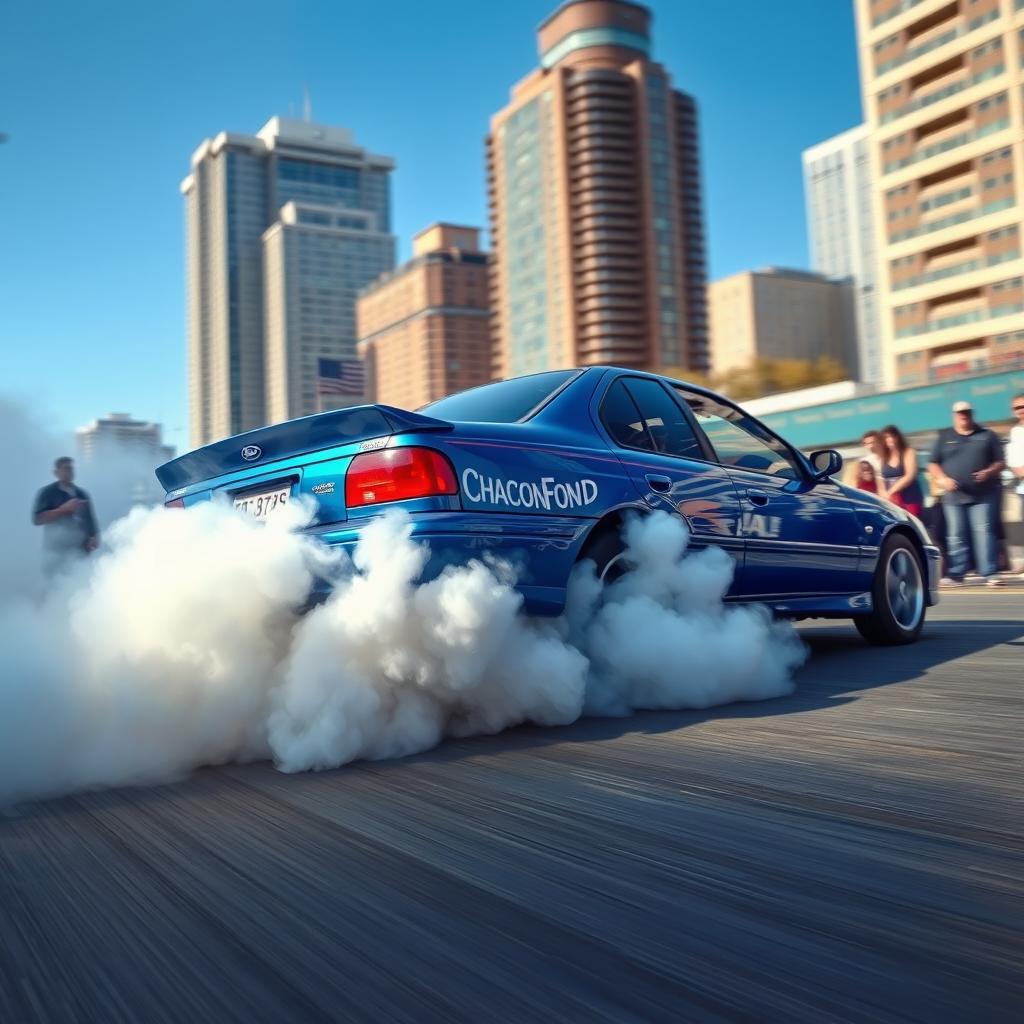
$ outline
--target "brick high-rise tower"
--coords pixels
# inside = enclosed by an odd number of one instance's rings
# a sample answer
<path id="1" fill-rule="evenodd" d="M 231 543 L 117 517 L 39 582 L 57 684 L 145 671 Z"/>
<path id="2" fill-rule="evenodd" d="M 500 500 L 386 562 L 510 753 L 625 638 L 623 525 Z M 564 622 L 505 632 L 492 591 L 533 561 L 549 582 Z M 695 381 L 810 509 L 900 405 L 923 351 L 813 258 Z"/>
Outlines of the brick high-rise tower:
<path id="1" fill-rule="evenodd" d="M 493 257 L 492 285 L 494 373 L 502 377 L 559 367 L 610 363 L 640 368 L 681 367 L 706 372 L 709 363 L 704 236 L 699 171 L 696 104 L 691 97 L 674 89 L 666 70 L 649 59 L 651 13 L 643 6 L 618 0 L 574 0 L 561 6 L 538 30 L 540 67 L 513 88 L 510 103 L 492 118 L 487 153 Z"/>

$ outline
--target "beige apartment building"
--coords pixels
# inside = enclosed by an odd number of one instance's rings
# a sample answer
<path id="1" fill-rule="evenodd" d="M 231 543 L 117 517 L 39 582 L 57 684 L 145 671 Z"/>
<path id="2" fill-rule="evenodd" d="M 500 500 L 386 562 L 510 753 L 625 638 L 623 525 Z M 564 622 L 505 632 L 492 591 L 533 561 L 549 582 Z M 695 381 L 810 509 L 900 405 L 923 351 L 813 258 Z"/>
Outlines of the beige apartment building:
<path id="1" fill-rule="evenodd" d="M 1024 0 L 855 0 L 864 109 L 872 143 L 881 336 L 886 384 L 904 386 L 951 379 L 975 372 L 1024 363 L 1024 261 L 1022 255 L 1024 157 Z"/>
<path id="2" fill-rule="evenodd" d="M 856 367 L 858 342 L 854 286 L 851 280 L 838 281 L 812 272 L 769 267 L 758 270 L 741 272 L 712 283 L 708 290 L 711 330 L 711 368 L 716 375 L 750 367 L 758 358 L 814 360 L 823 356 L 834 358 L 853 373 Z"/>
<path id="3" fill-rule="evenodd" d="M 491 378 L 491 352 L 489 328 L 488 255 L 480 248 L 480 229 L 447 224 L 433 224 L 413 237 L 413 257 L 399 268 L 380 277 L 361 292 L 356 309 L 359 354 L 365 361 L 369 400 L 412 410 L 453 392 L 488 382 Z"/>
<path id="4" fill-rule="evenodd" d="M 490 221 L 493 251 L 492 284 L 494 375 L 503 377 L 561 367 L 607 363 L 638 367 L 667 366 L 708 369 L 705 250 L 698 153 L 696 104 L 691 97 L 674 89 L 665 68 L 651 60 L 650 10 L 640 5 L 616 0 L 577 0 L 564 4 L 538 28 L 539 67 L 512 88 L 510 104 L 493 116 L 487 146 Z"/>

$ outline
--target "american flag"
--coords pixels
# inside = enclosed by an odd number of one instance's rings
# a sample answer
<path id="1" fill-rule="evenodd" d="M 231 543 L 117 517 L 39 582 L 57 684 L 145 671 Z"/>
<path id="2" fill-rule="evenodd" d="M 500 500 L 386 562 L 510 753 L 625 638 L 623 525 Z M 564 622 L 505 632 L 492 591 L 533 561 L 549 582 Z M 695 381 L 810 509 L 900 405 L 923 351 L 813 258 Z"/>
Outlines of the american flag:
<path id="1" fill-rule="evenodd" d="M 319 394 L 363 395 L 365 390 L 365 369 L 361 359 L 339 359 L 319 358 L 317 388 Z"/>

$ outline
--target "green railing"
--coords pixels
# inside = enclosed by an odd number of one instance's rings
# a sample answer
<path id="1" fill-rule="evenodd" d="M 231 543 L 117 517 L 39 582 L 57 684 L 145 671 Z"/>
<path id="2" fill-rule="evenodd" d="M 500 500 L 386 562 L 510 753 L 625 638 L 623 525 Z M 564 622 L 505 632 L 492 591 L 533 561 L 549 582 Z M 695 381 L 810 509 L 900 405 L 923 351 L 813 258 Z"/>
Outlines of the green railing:
<path id="1" fill-rule="evenodd" d="M 939 269 L 907 279 L 892 286 L 892 291 L 898 291 L 937 281 L 993 266 L 1016 259 L 1020 258 L 1020 250 L 1010 250 L 989 258 L 987 261 L 977 260 L 971 260 Z"/>
<path id="2" fill-rule="evenodd" d="M 966 186 L 933 197 L 930 199 L 922 201 L 919 205 L 921 212 L 928 212 L 970 197 L 973 190 L 971 186 Z"/>
<path id="3" fill-rule="evenodd" d="M 891 244 L 937 231 L 976 219 L 1015 205 L 1015 200 L 1012 196 L 992 201 L 970 210 L 961 211 L 900 232 L 896 232 L 887 237 Z"/>
<path id="4" fill-rule="evenodd" d="M 923 2 L 925 0 L 902 0 L 902 2 L 883 14 L 875 17 L 872 22 L 874 28 L 892 19 Z M 1018 0 L 1018 6 L 1024 2 L 1024 0 Z"/>
<path id="5" fill-rule="evenodd" d="M 1024 311 L 1024 303 L 1010 303 L 988 309 L 975 310 L 952 316 L 935 319 L 925 324 L 902 328 L 896 331 L 896 338 L 905 338 L 933 332 L 953 327 L 1001 317 Z"/>
<path id="6" fill-rule="evenodd" d="M 1008 116 L 992 122 L 974 131 L 964 132 L 947 138 L 915 151 L 907 157 L 894 161 L 890 161 L 884 164 L 884 173 L 890 173 L 977 140 L 1009 127 L 1010 121 Z"/>
<path id="7" fill-rule="evenodd" d="M 876 75 L 881 75 L 919 57 L 927 54 L 945 45 L 954 40 L 975 30 L 1000 16 L 999 9 L 994 9 L 986 14 L 973 19 L 969 22 L 957 26 L 937 36 L 922 44 L 907 50 L 900 56 L 884 62 L 876 66 Z"/>
<path id="8" fill-rule="evenodd" d="M 1004 64 L 1000 64 L 961 81 L 949 85 L 933 93 L 929 94 L 893 110 L 881 116 L 880 123 L 886 124 L 908 114 L 936 103 L 985 81 L 1004 73 L 1006 69 Z"/>

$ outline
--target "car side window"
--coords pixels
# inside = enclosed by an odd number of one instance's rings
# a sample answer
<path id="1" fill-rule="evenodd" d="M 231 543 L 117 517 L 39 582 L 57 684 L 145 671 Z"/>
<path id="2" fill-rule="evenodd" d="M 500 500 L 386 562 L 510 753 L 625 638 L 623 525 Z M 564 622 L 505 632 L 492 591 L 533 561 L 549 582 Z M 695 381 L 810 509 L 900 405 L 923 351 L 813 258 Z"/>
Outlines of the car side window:
<path id="1" fill-rule="evenodd" d="M 626 389 L 623 380 L 615 381 L 604 398 L 601 408 L 601 418 L 614 442 L 623 447 L 645 450 L 654 450 L 653 443 L 636 405 Z"/>
<path id="2" fill-rule="evenodd" d="M 625 381 L 626 388 L 635 402 L 650 436 L 653 450 L 668 455 L 685 458 L 706 460 L 705 454 L 690 422 L 680 406 L 660 383 L 653 379 L 631 378 Z"/>
<path id="3" fill-rule="evenodd" d="M 800 479 L 802 474 L 791 453 L 781 442 L 762 429 L 756 421 L 734 408 L 723 405 L 701 395 L 681 393 L 711 444 L 718 460 L 724 466 L 755 471 L 788 479 Z"/>

